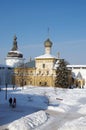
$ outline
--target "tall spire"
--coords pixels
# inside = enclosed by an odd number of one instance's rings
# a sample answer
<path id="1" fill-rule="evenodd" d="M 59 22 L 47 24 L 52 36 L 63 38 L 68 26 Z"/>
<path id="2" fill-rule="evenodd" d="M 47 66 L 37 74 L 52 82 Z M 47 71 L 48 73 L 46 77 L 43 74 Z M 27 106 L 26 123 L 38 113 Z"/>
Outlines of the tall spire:
<path id="1" fill-rule="evenodd" d="M 12 51 L 16 51 L 18 48 L 17 43 L 16 39 L 17 40 L 16 34 L 14 37 L 13 44 Z"/>
<path id="2" fill-rule="evenodd" d="M 50 36 L 50 28 L 48 26 L 48 39 Z"/>

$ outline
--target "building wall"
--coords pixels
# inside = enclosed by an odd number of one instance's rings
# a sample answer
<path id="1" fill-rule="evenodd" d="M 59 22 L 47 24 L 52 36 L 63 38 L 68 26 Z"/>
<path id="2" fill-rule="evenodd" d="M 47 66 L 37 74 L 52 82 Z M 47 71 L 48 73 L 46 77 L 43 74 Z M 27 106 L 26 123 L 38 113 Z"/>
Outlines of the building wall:
<path id="1" fill-rule="evenodd" d="M 27 85 L 38 86 L 54 86 L 55 74 L 55 70 L 53 70 L 53 66 L 54 66 L 55 59 L 47 59 L 47 60 L 45 59 L 41 60 L 43 59 L 38 59 L 34 62 L 36 62 L 36 67 L 32 68 L 26 68 L 20 67 L 22 68 L 16 68 L 14 69 L 15 73 L 15 77 L 14 75 L 15 80 L 15 84 L 19 86 Z"/>
<path id="2" fill-rule="evenodd" d="M 82 85 L 84 80 L 84 88 L 86 85 L 86 65 L 68 65 L 68 66 L 74 74 L 76 79 L 77 77 L 78 73 L 81 73 L 82 77 L 82 79 L 77 79 L 77 80 L 81 82 L 81 86 Z"/>
<path id="3" fill-rule="evenodd" d="M 20 65 L 24 63 L 24 58 L 12 57 L 6 57 L 6 65 L 13 67 L 19 66 Z"/>
<path id="4" fill-rule="evenodd" d="M 52 70 L 54 65 L 53 60 L 50 59 L 46 60 L 42 59 L 44 60 L 36 60 L 36 74 L 46 75 L 50 74 L 48 75 L 52 75 L 53 71 Z"/>

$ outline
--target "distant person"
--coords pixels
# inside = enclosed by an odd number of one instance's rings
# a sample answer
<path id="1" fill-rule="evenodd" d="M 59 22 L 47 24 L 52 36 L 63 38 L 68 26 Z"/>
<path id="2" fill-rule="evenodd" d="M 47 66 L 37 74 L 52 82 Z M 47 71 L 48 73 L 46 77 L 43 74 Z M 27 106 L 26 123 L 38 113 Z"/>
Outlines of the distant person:
<path id="1" fill-rule="evenodd" d="M 13 107 L 16 107 L 16 98 L 14 96 L 13 103 Z"/>
<path id="2" fill-rule="evenodd" d="M 11 98 L 10 96 L 9 101 L 10 106 L 12 106 L 12 96 Z"/>
<path id="3" fill-rule="evenodd" d="M 15 87 L 13 84 L 13 91 Z"/>

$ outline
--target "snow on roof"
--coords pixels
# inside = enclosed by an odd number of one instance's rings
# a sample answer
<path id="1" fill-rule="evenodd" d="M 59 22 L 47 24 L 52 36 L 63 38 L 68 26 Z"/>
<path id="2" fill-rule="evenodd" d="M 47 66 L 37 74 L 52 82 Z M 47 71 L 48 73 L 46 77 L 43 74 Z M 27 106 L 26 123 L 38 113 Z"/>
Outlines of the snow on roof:
<path id="1" fill-rule="evenodd" d="M 54 69 L 55 69 L 59 67 L 59 66 L 58 62 L 59 64 L 59 60 L 58 58 L 55 64 Z"/>
<path id="2" fill-rule="evenodd" d="M 18 53 L 16 54 L 23 54 L 21 52 L 17 50 L 13 51 L 12 50 L 8 52 Z"/>
<path id="3" fill-rule="evenodd" d="M 50 54 L 46 54 L 42 55 L 34 58 L 36 59 L 40 59 L 41 57 L 41 59 L 48 58 L 53 58 L 57 59 L 58 58 Z"/>
<path id="4" fill-rule="evenodd" d="M 67 65 L 67 67 L 81 67 L 79 68 L 83 67 L 86 67 L 86 65 Z"/>

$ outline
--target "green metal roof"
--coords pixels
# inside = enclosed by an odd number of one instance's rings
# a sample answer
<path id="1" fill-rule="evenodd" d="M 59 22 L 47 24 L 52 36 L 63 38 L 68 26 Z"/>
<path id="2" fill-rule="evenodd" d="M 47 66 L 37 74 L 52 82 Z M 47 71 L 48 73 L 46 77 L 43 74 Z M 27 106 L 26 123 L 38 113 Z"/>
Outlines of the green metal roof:
<path id="1" fill-rule="evenodd" d="M 35 68 L 35 60 L 32 60 L 30 61 L 26 63 L 25 62 L 25 67 L 30 68 Z"/>

